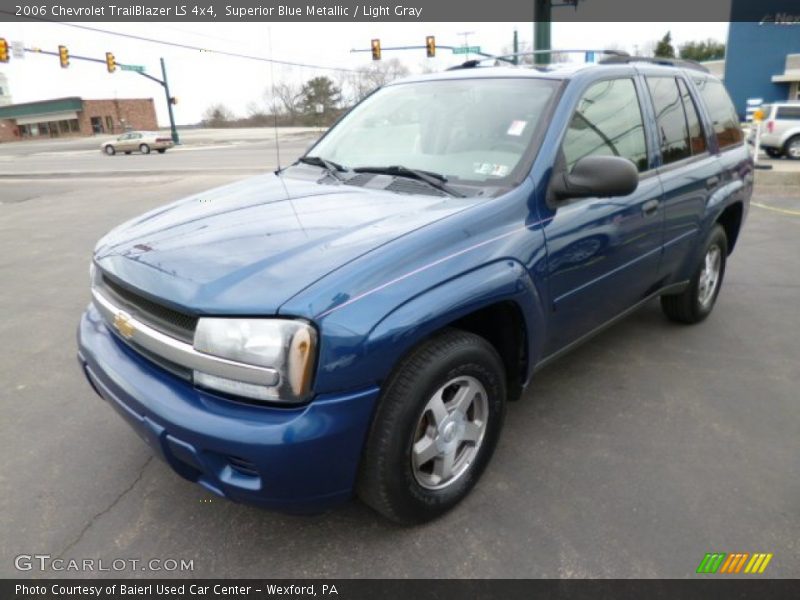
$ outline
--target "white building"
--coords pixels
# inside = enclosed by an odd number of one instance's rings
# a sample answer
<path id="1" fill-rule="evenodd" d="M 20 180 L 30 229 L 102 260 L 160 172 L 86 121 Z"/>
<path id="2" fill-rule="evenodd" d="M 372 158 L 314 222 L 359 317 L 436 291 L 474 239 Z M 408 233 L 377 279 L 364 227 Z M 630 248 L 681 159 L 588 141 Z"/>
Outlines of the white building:
<path id="1" fill-rule="evenodd" d="M 12 99 L 7 76 L 0 71 L 0 106 L 4 106 L 12 104 Z"/>

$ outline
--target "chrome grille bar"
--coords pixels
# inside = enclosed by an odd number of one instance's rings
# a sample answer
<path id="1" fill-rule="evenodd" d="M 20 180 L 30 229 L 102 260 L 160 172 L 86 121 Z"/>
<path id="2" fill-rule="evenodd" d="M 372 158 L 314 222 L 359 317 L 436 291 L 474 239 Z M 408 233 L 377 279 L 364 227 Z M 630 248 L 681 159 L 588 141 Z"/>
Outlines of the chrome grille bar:
<path id="1" fill-rule="evenodd" d="M 135 350 L 137 345 L 152 353 L 180 366 L 225 378 L 247 383 L 272 387 L 277 386 L 280 381 L 280 374 L 274 369 L 241 363 L 199 352 L 191 345 L 164 334 L 139 320 L 117 307 L 97 290 L 93 289 L 92 294 L 95 305 L 103 316 L 109 328 L 118 333 L 123 340 L 127 339 L 132 342 L 131 347 Z M 122 335 L 114 323 L 120 315 L 124 316 L 131 332 L 129 336 Z"/>

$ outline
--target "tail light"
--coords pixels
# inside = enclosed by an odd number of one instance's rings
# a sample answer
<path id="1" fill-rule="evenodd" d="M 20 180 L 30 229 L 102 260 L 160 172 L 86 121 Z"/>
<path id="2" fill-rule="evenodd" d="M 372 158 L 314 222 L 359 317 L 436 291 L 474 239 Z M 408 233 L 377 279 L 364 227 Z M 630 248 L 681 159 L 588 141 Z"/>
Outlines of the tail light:
<path id="1" fill-rule="evenodd" d="M 770 120 L 771 121 L 767 121 L 766 126 L 767 130 L 769 133 L 773 133 L 775 124 L 774 121 Z"/>
<path id="2" fill-rule="evenodd" d="M 167 142 L 171 142 L 173 140 L 170 138 L 165 138 L 161 137 L 163 138 L 156 138 L 156 140 L 155 141 L 159 143 Z"/>

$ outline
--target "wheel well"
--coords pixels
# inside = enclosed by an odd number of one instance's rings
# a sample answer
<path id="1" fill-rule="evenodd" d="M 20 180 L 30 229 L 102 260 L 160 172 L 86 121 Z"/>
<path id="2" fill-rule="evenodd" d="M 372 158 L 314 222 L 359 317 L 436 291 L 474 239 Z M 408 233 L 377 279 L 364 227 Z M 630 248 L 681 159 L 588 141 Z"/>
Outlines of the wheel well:
<path id="1" fill-rule="evenodd" d="M 736 202 L 725 209 L 716 221 L 722 226 L 725 231 L 728 243 L 728 254 L 732 253 L 738 237 L 742 219 L 743 208 L 741 202 Z"/>
<path id="2" fill-rule="evenodd" d="M 504 363 L 507 379 L 508 400 L 517 400 L 522 393 L 522 384 L 525 380 L 527 367 L 527 338 L 524 318 L 520 309 L 516 303 L 509 301 L 504 301 L 478 310 L 450 324 L 450 326 L 479 335 L 488 341 L 497 351 Z"/>

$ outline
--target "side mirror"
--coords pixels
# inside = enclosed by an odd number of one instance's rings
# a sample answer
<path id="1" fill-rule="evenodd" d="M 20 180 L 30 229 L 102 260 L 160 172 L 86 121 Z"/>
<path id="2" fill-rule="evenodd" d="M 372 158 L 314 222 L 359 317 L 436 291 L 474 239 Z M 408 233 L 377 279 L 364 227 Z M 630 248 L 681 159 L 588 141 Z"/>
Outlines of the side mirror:
<path id="1" fill-rule="evenodd" d="M 633 193 L 638 185 L 638 174 L 636 166 L 628 159 L 616 156 L 587 156 L 578 160 L 573 167 L 571 172 L 561 171 L 554 174 L 551 184 L 551 195 L 557 201 L 575 198 L 624 196 Z"/>

